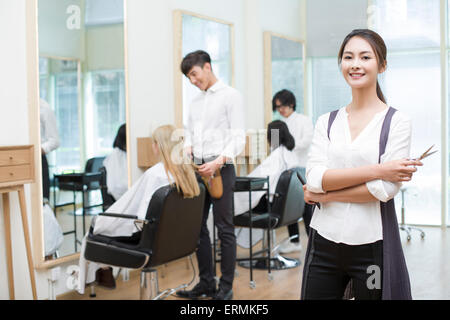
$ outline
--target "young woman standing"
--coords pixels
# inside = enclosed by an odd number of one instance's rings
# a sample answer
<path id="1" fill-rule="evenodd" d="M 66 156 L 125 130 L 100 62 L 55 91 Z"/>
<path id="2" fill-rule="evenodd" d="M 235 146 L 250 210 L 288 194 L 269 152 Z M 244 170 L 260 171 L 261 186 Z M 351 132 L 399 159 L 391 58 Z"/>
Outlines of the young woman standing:
<path id="1" fill-rule="evenodd" d="M 399 190 L 403 181 L 410 181 L 421 162 L 409 159 L 411 130 L 411 122 L 405 114 L 387 106 L 376 77 L 386 69 L 386 47 L 382 38 L 375 32 L 365 29 L 358 29 L 351 32 L 344 40 L 339 51 L 338 60 L 343 76 L 352 89 L 352 100 L 350 104 L 335 111 L 321 116 L 317 121 L 306 169 L 307 185 L 303 188 L 306 203 L 320 203 L 320 209 L 316 207 L 313 215 L 302 284 L 301 299 L 342 299 L 347 287 L 356 299 L 411 299 L 409 278 L 401 246 L 393 199 Z"/>

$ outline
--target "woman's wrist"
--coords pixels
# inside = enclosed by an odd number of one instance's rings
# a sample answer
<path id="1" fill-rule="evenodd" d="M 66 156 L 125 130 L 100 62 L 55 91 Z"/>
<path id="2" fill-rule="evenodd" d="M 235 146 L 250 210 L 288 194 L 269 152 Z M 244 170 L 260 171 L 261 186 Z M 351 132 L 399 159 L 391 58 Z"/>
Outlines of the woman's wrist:
<path id="1" fill-rule="evenodd" d="M 384 177 L 384 170 L 382 164 L 375 164 L 373 170 L 370 171 L 373 173 L 373 179 L 371 180 L 383 179 Z"/>
<path id="2" fill-rule="evenodd" d="M 332 197 L 334 193 L 332 190 L 331 192 L 327 192 L 323 194 L 322 195 L 320 203 L 321 202 L 329 202 L 333 201 L 332 198 Z"/>

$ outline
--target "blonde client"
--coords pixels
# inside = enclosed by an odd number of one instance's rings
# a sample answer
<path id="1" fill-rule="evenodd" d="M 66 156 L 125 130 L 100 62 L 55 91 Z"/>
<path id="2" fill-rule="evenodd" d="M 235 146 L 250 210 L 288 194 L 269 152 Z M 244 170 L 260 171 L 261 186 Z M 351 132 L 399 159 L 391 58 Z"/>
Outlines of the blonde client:
<path id="1" fill-rule="evenodd" d="M 105 212 L 110 213 L 134 215 L 141 219 L 145 219 L 147 209 L 153 194 L 160 188 L 171 184 L 176 186 L 185 198 L 192 198 L 199 195 L 200 190 L 191 161 L 183 161 L 182 148 L 178 148 L 183 143 L 182 138 L 174 134 L 176 128 L 171 125 L 165 125 L 157 128 L 153 133 L 153 150 L 159 156 L 161 161 L 146 171 L 127 192 Z M 84 256 L 87 234 L 83 240 L 79 263 L 80 271 L 78 277 L 78 293 L 84 294 L 85 285 L 93 283 L 100 286 L 111 289 L 115 289 L 115 282 L 112 273 L 112 268 L 107 266 L 87 261 Z M 94 234 L 118 238 L 122 240 L 127 239 L 131 240 L 139 238 L 139 231 L 134 224 L 134 220 L 103 216 L 98 216 L 92 223 L 91 227 Z"/>

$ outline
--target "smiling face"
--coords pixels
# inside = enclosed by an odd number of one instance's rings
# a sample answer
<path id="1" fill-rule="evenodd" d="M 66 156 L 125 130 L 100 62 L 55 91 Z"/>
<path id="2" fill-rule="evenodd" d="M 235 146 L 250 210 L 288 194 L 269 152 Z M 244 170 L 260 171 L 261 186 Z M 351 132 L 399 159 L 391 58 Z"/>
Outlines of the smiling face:
<path id="1" fill-rule="evenodd" d="M 360 37 L 356 36 L 348 41 L 344 48 L 341 63 L 341 70 L 345 79 L 350 86 L 354 89 L 376 86 L 377 78 L 378 74 L 384 72 L 385 68 L 384 66 L 380 66 L 376 55 L 372 47 L 368 41 Z"/>
<path id="2" fill-rule="evenodd" d="M 192 84 L 199 88 L 200 90 L 205 91 L 211 87 L 213 80 L 213 76 L 211 68 L 211 66 L 209 63 L 205 63 L 202 67 L 196 65 L 196 66 L 192 67 L 192 69 L 186 75 Z"/>

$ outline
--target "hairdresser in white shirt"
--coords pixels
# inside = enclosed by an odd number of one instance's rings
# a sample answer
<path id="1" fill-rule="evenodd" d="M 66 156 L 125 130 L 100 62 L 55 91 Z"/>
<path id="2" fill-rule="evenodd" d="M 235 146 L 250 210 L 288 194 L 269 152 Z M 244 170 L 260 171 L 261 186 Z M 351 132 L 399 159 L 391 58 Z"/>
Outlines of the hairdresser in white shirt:
<path id="1" fill-rule="evenodd" d="M 295 142 L 295 146 L 292 151 L 296 157 L 296 167 L 305 168 L 307 160 L 307 155 L 312 141 L 314 128 L 310 118 L 302 114 L 296 112 L 296 99 L 294 94 L 290 90 L 283 89 L 275 94 L 272 100 L 273 111 L 278 111 L 281 116 L 281 120 L 286 123 L 290 134 L 294 137 Z M 279 250 L 282 253 L 289 253 L 301 250 L 299 230 L 297 222 L 288 226 L 289 237 L 298 236 L 290 241 L 282 245 Z M 303 217 L 307 233 L 309 233 L 309 223 L 311 219 L 312 211 L 312 206 L 307 203 Z M 306 174 L 303 170 L 303 176 Z"/>
<path id="2" fill-rule="evenodd" d="M 233 295 L 232 289 L 234 277 L 236 256 L 236 237 L 234 232 L 233 213 L 232 209 L 233 189 L 235 182 L 235 169 L 232 161 L 245 147 L 245 127 L 243 101 L 241 94 L 235 89 L 218 80 L 214 74 L 211 64 L 211 58 L 207 52 L 199 50 L 188 54 L 182 61 L 181 70 L 191 83 L 201 90 L 190 104 L 186 134 L 185 148 L 188 153 L 192 153 L 195 163 L 200 165 L 199 174 L 204 177 L 211 177 L 219 168 L 223 183 L 223 196 L 219 199 L 214 199 L 207 192 L 205 200 L 204 213 L 197 254 L 200 282 L 191 290 L 182 291 L 177 294 L 185 298 L 194 299 L 204 296 L 209 296 L 219 300 L 231 300 Z M 211 242 L 207 225 L 207 220 L 211 203 L 213 207 L 214 223 L 218 230 L 221 248 L 221 276 L 218 289 L 214 278 Z"/>
<path id="3" fill-rule="evenodd" d="M 43 99 L 40 99 L 40 121 L 41 143 L 42 165 L 43 189 L 43 198 L 48 200 L 50 193 L 50 183 L 49 170 L 48 163 L 46 155 L 52 151 L 56 150 L 60 146 L 57 124 L 55 115 L 49 104 Z"/>

